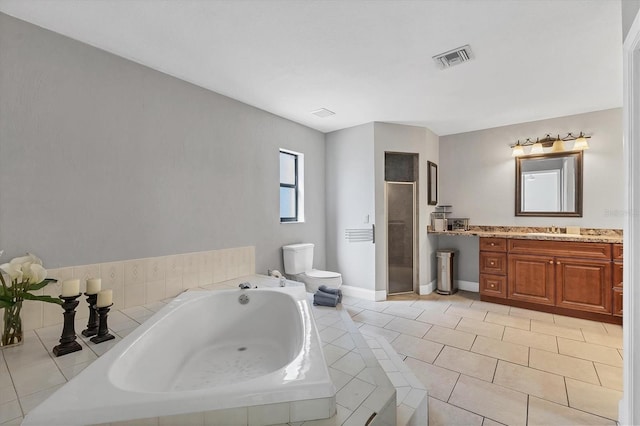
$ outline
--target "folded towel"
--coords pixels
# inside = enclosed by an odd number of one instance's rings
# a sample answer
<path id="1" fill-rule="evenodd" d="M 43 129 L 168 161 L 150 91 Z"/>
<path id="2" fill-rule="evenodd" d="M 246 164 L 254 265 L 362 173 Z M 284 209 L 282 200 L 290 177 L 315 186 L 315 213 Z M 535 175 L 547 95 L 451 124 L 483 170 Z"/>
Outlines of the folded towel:
<path id="1" fill-rule="evenodd" d="M 338 303 L 341 303 L 342 297 L 342 291 L 339 289 L 327 287 L 326 285 L 321 285 L 319 288 L 320 291 L 331 294 L 338 295 Z"/>
<path id="2" fill-rule="evenodd" d="M 335 307 L 339 303 L 338 296 L 318 290 L 314 295 L 314 305 L 326 306 Z"/>

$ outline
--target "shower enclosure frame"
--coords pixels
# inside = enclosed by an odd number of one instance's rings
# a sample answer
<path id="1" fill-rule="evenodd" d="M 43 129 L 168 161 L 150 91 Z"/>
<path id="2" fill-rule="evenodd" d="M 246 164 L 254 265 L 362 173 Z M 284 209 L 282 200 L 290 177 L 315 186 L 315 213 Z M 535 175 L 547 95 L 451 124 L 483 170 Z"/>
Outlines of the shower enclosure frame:
<path id="1" fill-rule="evenodd" d="M 385 181 L 384 194 L 385 222 L 386 231 L 385 246 L 386 274 L 386 289 L 387 295 L 394 295 L 415 293 L 417 289 L 418 277 L 418 242 L 417 227 L 418 213 L 417 182 L 413 181 L 409 182 L 395 181 Z M 412 279 L 412 286 L 410 290 L 392 292 L 390 286 L 390 265 L 389 258 L 390 254 L 389 245 L 390 237 L 389 226 L 390 222 L 389 209 L 389 187 L 393 185 L 412 185 L 412 225 L 411 229 L 412 241 L 412 271 L 411 275 Z"/>

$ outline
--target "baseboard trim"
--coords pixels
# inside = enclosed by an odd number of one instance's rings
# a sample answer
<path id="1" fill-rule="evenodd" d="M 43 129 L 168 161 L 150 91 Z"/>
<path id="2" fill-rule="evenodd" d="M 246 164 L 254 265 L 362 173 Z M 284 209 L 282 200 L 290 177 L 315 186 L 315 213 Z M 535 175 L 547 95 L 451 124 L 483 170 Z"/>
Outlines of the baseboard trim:
<path id="1" fill-rule="evenodd" d="M 382 301 L 386 300 L 387 294 L 385 290 L 376 290 L 368 289 L 346 285 L 342 285 L 340 288 L 345 296 L 353 297 L 366 300 L 375 301 Z"/>
<path id="2" fill-rule="evenodd" d="M 419 295 L 426 295 L 431 293 L 435 290 L 436 286 L 436 281 L 434 280 L 428 284 L 419 286 Z"/>
<path id="3" fill-rule="evenodd" d="M 457 285 L 459 290 L 469 291 L 472 292 L 479 292 L 479 284 L 480 283 L 476 282 L 461 280 L 457 280 Z"/>

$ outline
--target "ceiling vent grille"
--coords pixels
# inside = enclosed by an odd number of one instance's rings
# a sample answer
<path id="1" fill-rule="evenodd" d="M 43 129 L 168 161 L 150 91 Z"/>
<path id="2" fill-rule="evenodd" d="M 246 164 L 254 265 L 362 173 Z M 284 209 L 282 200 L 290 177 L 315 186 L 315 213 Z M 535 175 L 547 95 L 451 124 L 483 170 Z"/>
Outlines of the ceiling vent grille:
<path id="1" fill-rule="evenodd" d="M 470 60 L 474 58 L 474 56 L 469 45 L 466 45 L 432 57 L 440 69 L 445 69 L 462 63 Z"/>
<path id="2" fill-rule="evenodd" d="M 311 113 L 319 117 L 323 118 L 335 115 L 335 112 L 329 110 L 324 108 L 320 108 L 320 109 L 311 112 Z"/>

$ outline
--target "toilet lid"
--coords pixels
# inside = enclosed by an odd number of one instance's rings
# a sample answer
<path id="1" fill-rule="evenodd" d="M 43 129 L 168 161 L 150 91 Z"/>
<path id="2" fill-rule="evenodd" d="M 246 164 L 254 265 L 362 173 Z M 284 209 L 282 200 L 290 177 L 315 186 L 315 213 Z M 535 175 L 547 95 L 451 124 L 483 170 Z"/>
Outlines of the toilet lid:
<path id="1" fill-rule="evenodd" d="M 341 274 L 334 272 L 317 270 L 307 271 L 306 274 L 307 276 L 315 278 L 338 278 L 342 275 Z"/>

